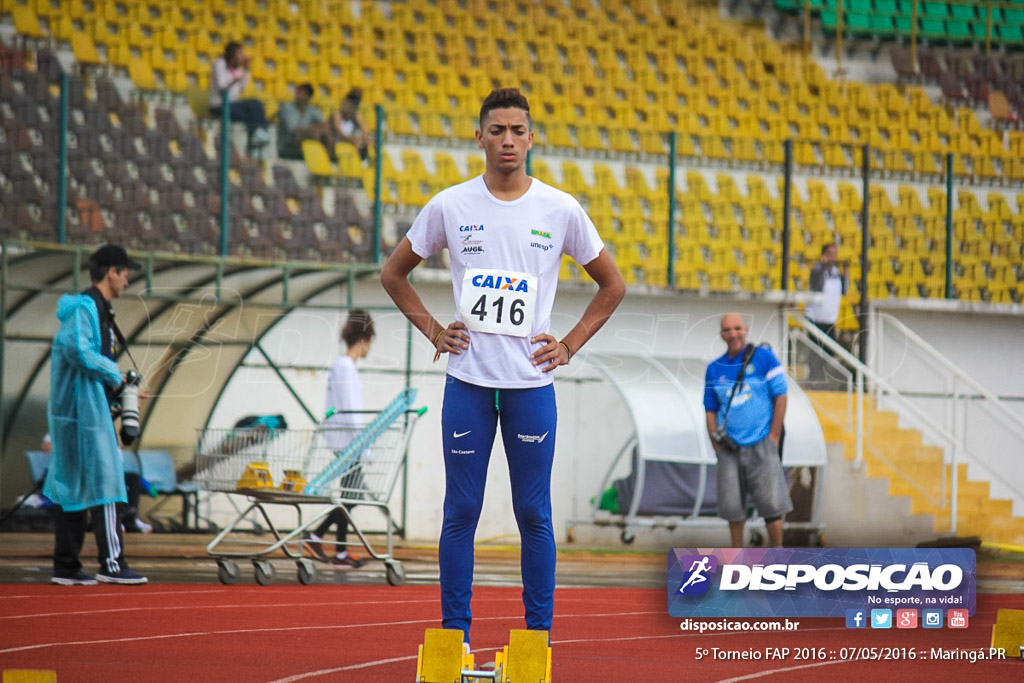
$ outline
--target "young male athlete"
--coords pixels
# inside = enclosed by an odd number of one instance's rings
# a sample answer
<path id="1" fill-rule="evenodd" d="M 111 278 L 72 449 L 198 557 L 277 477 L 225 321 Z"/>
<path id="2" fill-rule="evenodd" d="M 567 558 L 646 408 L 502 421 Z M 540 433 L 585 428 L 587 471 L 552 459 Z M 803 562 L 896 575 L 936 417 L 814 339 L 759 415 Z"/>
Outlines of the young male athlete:
<path id="1" fill-rule="evenodd" d="M 624 281 L 587 214 L 573 197 L 526 175 L 524 163 L 533 141 L 528 100 L 515 88 L 493 90 L 482 103 L 476 140 L 486 157 L 485 174 L 440 192 L 426 205 L 383 268 L 382 285 L 406 317 L 435 345 L 438 354 L 449 353 L 442 419 L 446 490 L 439 552 L 443 627 L 462 630 L 469 643 L 475 531 L 481 510 L 488 462 L 499 421 L 507 455 L 514 512 L 521 535 L 521 565 L 526 626 L 530 629 L 551 631 L 556 554 L 552 527 L 550 485 L 556 426 L 556 408 L 552 370 L 566 363 L 601 328 L 625 295 Z M 599 287 L 579 322 L 559 341 L 549 332 L 550 316 L 563 252 L 579 262 Z M 444 327 L 428 312 L 407 276 L 420 262 L 444 248 L 449 249 L 456 308 L 455 321 Z"/>

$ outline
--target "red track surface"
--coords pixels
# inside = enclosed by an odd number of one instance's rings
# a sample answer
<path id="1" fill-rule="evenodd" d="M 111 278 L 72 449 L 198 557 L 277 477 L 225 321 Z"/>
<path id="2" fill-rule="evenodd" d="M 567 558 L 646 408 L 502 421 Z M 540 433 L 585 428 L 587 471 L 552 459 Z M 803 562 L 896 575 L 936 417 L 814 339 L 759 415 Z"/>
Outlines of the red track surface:
<path id="1" fill-rule="evenodd" d="M 343 681 L 408 683 L 414 680 L 416 651 L 425 627 L 439 626 L 439 591 L 437 587 L 297 586 L 198 586 L 193 584 L 134 587 L 61 587 L 45 585 L 0 585 L 0 669 L 55 669 L 62 683 L 85 681 Z M 765 652 L 765 648 L 812 648 L 873 647 L 972 649 L 988 647 L 997 607 L 1024 609 L 1024 595 L 978 595 L 978 610 L 967 630 L 849 630 L 839 619 L 802 619 L 796 632 L 699 634 L 679 630 L 680 620 L 667 616 L 664 590 L 606 588 L 558 589 L 553 634 L 553 679 L 558 683 L 585 681 L 684 681 L 688 683 L 765 678 L 774 681 L 870 680 L 941 681 L 983 680 L 987 683 L 1024 680 L 1022 661 L 868 661 L 796 660 L 794 651 L 784 660 L 733 661 L 695 660 L 697 648 Z M 522 628 L 520 589 L 483 587 L 475 589 L 473 644 L 478 663 L 487 662 L 507 640 L 509 628 Z"/>

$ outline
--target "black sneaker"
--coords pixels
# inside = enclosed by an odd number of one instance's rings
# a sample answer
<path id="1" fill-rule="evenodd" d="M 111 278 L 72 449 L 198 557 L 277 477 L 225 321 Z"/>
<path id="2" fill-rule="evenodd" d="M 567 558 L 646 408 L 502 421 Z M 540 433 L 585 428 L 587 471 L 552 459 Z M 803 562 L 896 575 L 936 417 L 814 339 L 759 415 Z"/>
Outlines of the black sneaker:
<path id="1" fill-rule="evenodd" d="M 55 576 L 51 577 L 51 583 L 59 585 L 97 585 L 98 581 L 94 576 L 88 574 L 81 570 L 74 575 L 69 577 L 59 576 Z"/>
<path id="2" fill-rule="evenodd" d="M 127 585 L 140 585 L 148 582 L 148 578 L 126 567 L 117 572 L 113 572 L 103 569 L 96 575 L 96 579 L 101 582 L 105 583 Z"/>
<path id="3" fill-rule="evenodd" d="M 350 553 L 343 557 L 336 556 L 332 558 L 331 563 L 336 566 L 348 566 L 354 568 L 360 568 L 366 564 L 366 560 L 358 558 Z"/>
<path id="4" fill-rule="evenodd" d="M 315 537 L 307 537 L 302 541 L 306 547 L 315 558 L 323 562 L 329 562 L 328 558 L 323 548 L 322 542 Z"/>

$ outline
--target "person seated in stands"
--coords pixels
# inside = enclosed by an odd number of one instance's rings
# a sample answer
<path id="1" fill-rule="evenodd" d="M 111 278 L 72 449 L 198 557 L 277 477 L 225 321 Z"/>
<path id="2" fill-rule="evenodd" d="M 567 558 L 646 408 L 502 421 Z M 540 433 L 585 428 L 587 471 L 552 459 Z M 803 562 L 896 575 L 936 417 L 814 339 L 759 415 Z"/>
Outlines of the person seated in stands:
<path id="1" fill-rule="evenodd" d="M 352 88 L 345 96 L 340 109 L 332 115 L 331 126 L 336 139 L 354 145 L 358 151 L 360 158 L 364 162 L 368 160 L 368 149 L 373 142 L 373 138 L 358 111 L 362 97 L 362 91 L 358 88 Z"/>
<path id="2" fill-rule="evenodd" d="M 293 102 L 282 103 L 278 112 L 277 140 L 278 156 L 284 159 L 303 160 L 302 142 L 307 139 L 321 142 L 334 160 L 334 142 L 330 125 L 326 122 L 319 108 L 310 103 L 315 89 L 307 82 L 295 87 L 295 98 Z"/>
<path id="3" fill-rule="evenodd" d="M 213 62 L 210 83 L 210 111 L 213 116 L 220 117 L 222 113 L 223 93 L 227 92 L 230 105 L 230 120 L 242 123 L 246 126 L 248 136 L 247 149 L 250 153 L 269 143 L 268 122 L 263 103 L 256 99 L 242 99 L 241 96 L 250 81 L 249 59 L 240 43 L 232 41 L 226 45 L 223 56 Z"/>

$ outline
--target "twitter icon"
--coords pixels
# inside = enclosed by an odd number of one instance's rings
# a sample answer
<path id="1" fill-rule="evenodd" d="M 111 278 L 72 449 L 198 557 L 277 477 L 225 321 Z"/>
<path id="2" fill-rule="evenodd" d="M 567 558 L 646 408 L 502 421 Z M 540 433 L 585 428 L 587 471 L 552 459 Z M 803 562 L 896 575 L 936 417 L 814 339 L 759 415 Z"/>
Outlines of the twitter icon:
<path id="1" fill-rule="evenodd" d="M 892 628 L 892 611 L 888 609 L 871 609 L 871 624 L 872 628 L 881 629 L 888 629 Z"/>

